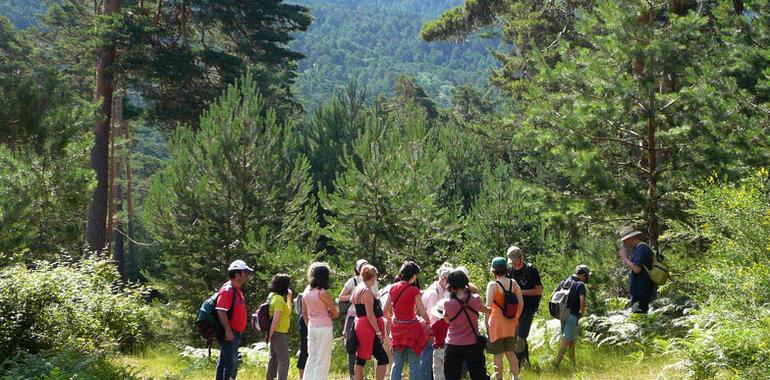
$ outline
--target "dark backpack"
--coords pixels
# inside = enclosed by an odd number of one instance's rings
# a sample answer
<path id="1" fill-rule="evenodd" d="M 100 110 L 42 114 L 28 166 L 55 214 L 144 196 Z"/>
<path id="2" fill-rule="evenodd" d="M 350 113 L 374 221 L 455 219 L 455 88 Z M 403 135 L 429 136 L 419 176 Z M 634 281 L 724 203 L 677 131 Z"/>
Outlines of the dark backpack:
<path id="1" fill-rule="evenodd" d="M 518 307 L 518 299 L 516 295 L 512 290 L 513 282 L 511 278 L 509 288 L 506 290 L 502 283 L 498 281 L 494 281 L 500 286 L 503 291 L 504 300 L 502 306 L 495 301 L 494 303 L 497 307 L 501 309 L 503 316 L 509 319 L 513 319 L 516 318 L 517 311 Z"/>
<path id="2" fill-rule="evenodd" d="M 195 324 L 198 331 L 207 340 L 207 347 L 209 350 L 209 357 L 212 342 L 217 333 L 221 332 L 223 328 L 220 322 L 216 309 L 216 305 L 219 294 L 219 290 L 203 302 L 197 313 Z M 227 312 L 228 319 L 232 317 L 232 313 L 237 295 L 234 288 L 230 288 L 233 293 L 231 305 Z"/>
<path id="3" fill-rule="evenodd" d="M 562 321 L 566 320 L 570 313 L 567 303 L 574 283 L 573 279 L 567 279 L 561 283 L 557 289 L 553 292 L 549 304 L 549 312 L 552 317 Z"/>
<path id="4" fill-rule="evenodd" d="M 255 315 L 254 328 L 258 331 L 265 332 L 269 332 L 270 327 L 272 323 L 272 318 L 269 313 L 269 307 L 272 296 L 272 293 L 266 300 L 266 301 L 259 306 Z"/>

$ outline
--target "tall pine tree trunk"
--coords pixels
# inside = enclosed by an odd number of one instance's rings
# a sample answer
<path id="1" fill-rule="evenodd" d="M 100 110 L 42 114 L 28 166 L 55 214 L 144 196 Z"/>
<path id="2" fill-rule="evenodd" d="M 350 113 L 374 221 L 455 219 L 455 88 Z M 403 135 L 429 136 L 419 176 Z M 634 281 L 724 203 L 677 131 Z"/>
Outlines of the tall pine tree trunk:
<path id="1" fill-rule="evenodd" d="M 91 163 L 96 175 L 97 184 L 94 190 L 91 203 L 89 207 L 89 215 L 86 233 L 88 248 L 92 251 L 101 251 L 105 249 L 107 244 L 107 219 L 109 199 L 109 151 L 111 112 L 113 89 L 113 65 L 116 55 L 116 47 L 109 45 L 100 46 L 98 55 L 95 99 L 100 105 L 94 126 L 94 143 L 91 153 Z M 103 0 L 102 7 L 102 14 L 109 16 L 120 10 L 120 0 Z"/>
<path id="2" fill-rule="evenodd" d="M 652 80 L 647 76 L 655 74 L 648 71 L 643 61 L 644 57 L 632 60 L 632 66 L 634 73 L 641 86 L 646 87 L 648 99 L 646 114 L 647 120 L 647 124 L 645 133 L 646 137 L 646 149 L 644 158 L 648 189 L 648 197 L 645 211 L 648 223 L 647 230 L 650 244 L 656 247 L 658 244 L 659 230 L 658 211 L 659 207 L 658 188 L 658 176 L 656 138 L 656 127 L 655 122 L 657 102 L 656 103 L 657 89 L 649 83 Z M 653 9 L 650 9 L 636 17 L 636 22 L 650 28 L 650 36 L 652 36 L 654 25 L 652 21 L 654 13 Z"/>
<path id="3" fill-rule="evenodd" d="M 659 229 L 658 212 L 659 207 L 658 188 L 657 182 L 658 178 L 656 139 L 655 111 L 656 103 L 655 98 L 656 94 L 655 91 L 651 91 L 651 104 L 653 108 L 648 112 L 647 141 L 647 159 L 648 181 L 648 203 L 647 207 L 648 225 L 648 233 L 650 244 L 654 247 L 658 246 Z"/>
<path id="4" fill-rule="evenodd" d="M 126 140 L 126 156 L 124 172 L 125 172 L 126 186 L 126 192 L 125 196 L 127 205 L 127 213 L 126 217 L 127 223 L 128 257 L 124 258 L 126 262 L 131 263 L 132 279 L 136 270 L 134 265 L 136 261 L 136 245 L 134 241 L 135 237 L 134 209 L 133 202 L 133 194 L 132 171 L 131 165 L 132 145 L 132 141 L 131 128 L 129 124 L 126 124 L 125 134 Z"/>
<path id="5" fill-rule="evenodd" d="M 122 220 L 123 202 L 124 198 L 123 181 L 124 174 L 123 157 L 125 149 L 123 145 L 126 142 L 119 140 L 126 135 L 127 123 L 123 118 L 123 101 L 122 96 L 116 96 L 114 110 L 115 132 L 113 136 L 113 148 L 116 144 L 114 143 L 117 139 L 119 149 L 113 149 L 112 176 L 112 185 L 111 206 L 110 221 L 108 230 L 113 237 L 112 255 L 122 279 L 126 279 L 124 246 L 125 238 L 123 234 Z"/>

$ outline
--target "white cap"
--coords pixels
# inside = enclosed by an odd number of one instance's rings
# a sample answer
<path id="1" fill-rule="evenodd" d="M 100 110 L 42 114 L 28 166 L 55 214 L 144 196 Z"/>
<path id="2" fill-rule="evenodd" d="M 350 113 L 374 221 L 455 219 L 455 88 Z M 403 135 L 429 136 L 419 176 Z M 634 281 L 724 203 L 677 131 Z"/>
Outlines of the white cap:
<path id="1" fill-rule="evenodd" d="M 431 308 L 429 312 L 431 317 L 437 320 L 440 319 L 444 318 L 444 316 L 445 304 L 450 300 L 446 298 L 442 298 Z"/>
<path id="2" fill-rule="evenodd" d="M 254 272 L 254 270 L 246 265 L 246 263 L 242 260 L 235 260 L 229 265 L 228 270 L 228 271 L 241 270 L 245 270 L 250 272 Z"/>

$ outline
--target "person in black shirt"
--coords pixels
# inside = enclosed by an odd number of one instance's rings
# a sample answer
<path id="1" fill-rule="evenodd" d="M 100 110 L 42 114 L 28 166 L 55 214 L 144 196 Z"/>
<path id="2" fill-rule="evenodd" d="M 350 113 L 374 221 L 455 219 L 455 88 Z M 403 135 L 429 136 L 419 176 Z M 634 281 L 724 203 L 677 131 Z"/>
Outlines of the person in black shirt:
<path id="1" fill-rule="evenodd" d="M 510 246 L 507 251 L 507 255 L 510 266 L 508 277 L 514 279 L 521 288 L 524 304 L 517 331 L 517 337 L 515 349 L 520 365 L 525 366 L 529 366 L 529 356 L 527 340 L 534 317 L 538 309 L 542 294 L 543 288 L 538 270 L 531 264 L 524 261 L 524 256 L 522 250 L 516 246 Z"/>
<path id="2" fill-rule="evenodd" d="M 645 268 L 652 268 L 653 264 L 653 252 L 649 245 L 641 240 L 641 232 L 635 230 L 630 226 L 625 226 L 618 232 L 622 246 L 618 253 L 619 257 L 630 270 L 630 289 L 631 300 L 628 306 L 633 309 L 635 313 L 647 313 L 649 309 L 649 304 L 653 298 L 656 292 L 656 288 Z"/>
<path id="3" fill-rule="evenodd" d="M 567 307 L 570 311 L 569 315 L 566 319 L 561 321 L 562 340 L 558 354 L 553 364 L 558 368 L 566 351 L 569 350 L 570 358 L 574 365 L 576 365 L 575 350 L 575 342 L 577 335 L 578 319 L 585 315 L 586 301 L 586 290 L 585 283 L 587 283 L 590 275 L 590 268 L 581 264 L 576 267 L 574 274 L 560 283 L 558 289 L 566 286 L 568 282 L 570 289 L 567 300 Z"/>

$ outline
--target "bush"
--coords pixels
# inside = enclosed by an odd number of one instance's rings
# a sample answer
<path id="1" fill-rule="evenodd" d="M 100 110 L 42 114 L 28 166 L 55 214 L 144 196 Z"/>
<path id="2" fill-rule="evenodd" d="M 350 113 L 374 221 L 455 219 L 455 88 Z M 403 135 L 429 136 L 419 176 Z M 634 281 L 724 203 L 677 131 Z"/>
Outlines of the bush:
<path id="1" fill-rule="evenodd" d="M 679 337 L 685 336 L 691 326 L 691 322 L 688 317 L 692 312 L 694 304 L 688 301 L 675 302 L 667 298 L 662 298 L 653 302 L 651 310 L 648 314 L 633 314 L 630 309 L 623 309 L 610 312 L 606 315 L 589 315 L 581 321 L 587 340 L 600 346 L 606 345 L 608 346 L 629 348 L 640 345 L 647 347 L 653 346 L 656 339 Z"/>
<path id="2" fill-rule="evenodd" d="M 770 189 L 767 170 L 761 169 L 758 174 L 735 184 L 720 183 L 713 178 L 702 188 L 691 193 L 691 225 L 676 224 L 670 235 L 705 246 L 702 250 L 687 250 L 698 254 L 685 258 L 688 269 L 675 278 L 679 290 L 689 292 L 703 307 L 692 319 L 691 328 L 686 338 L 677 340 L 673 350 L 684 358 L 684 364 L 694 378 L 704 378 L 724 375 L 750 379 L 767 377 L 767 363 L 770 359 L 770 307 L 770 269 L 767 265 L 770 255 Z"/>
<path id="3" fill-rule="evenodd" d="M 32 270 L 19 264 L 0 269 L 0 361 L 20 352 L 38 353 L 45 350 L 62 351 L 70 349 L 83 353 L 125 351 L 140 345 L 149 339 L 149 314 L 138 290 L 121 289 L 114 264 L 110 261 L 93 257 L 74 264 L 53 264 L 39 261 Z"/>
<path id="4" fill-rule="evenodd" d="M 692 378 L 713 378 L 726 373 L 732 377 L 750 379 L 767 378 L 767 364 L 770 359 L 770 348 L 767 343 L 770 339 L 770 310 L 764 309 L 757 318 L 747 318 L 741 313 L 720 308 L 716 308 L 703 311 L 693 318 L 693 327 L 685 338 L 677 340 L 673 346 L 673 351 L 685 358 L 683 363 Z"/>
<path id="5" fill-rule="evenodd" d="M 105 355 L 84 355 L 74 350 L 66 350 L 59 353 L 46 351 L 35 354 L 25 353 L 7 359 L 0 365 L 0 369 L 3 373 L 0 380 L 34 379 L 55 380 L 68 380 L 72 379 L 95 380 L 128 380 L 139 379 L 138 375 L 131 369 L 114 364 Z"/>

